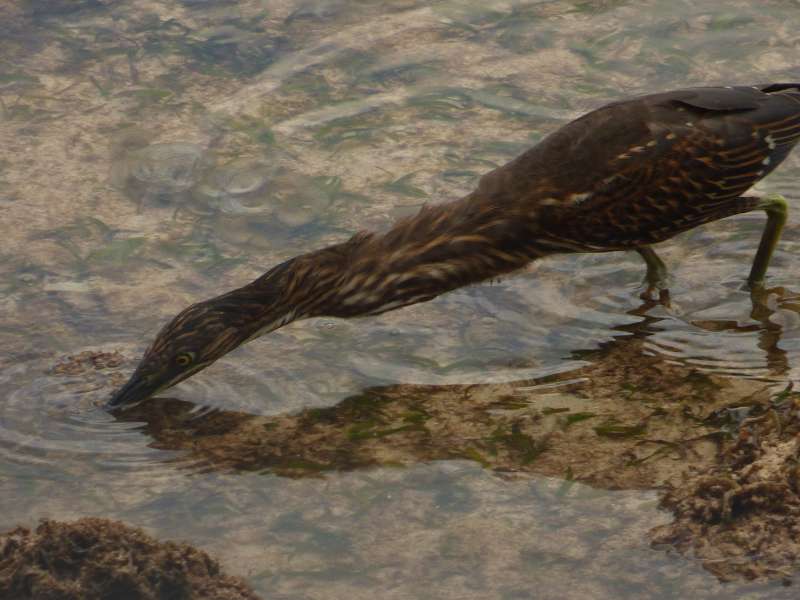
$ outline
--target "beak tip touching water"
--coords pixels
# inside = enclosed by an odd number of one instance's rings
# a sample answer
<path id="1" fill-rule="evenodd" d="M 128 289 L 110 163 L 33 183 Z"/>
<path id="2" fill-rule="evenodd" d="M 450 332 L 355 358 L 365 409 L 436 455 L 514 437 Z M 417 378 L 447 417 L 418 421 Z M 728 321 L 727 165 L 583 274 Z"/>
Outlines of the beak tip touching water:
<path id="1" fill-rule="evenodd" d="M 124 406 L 130 405 L 146 399 L 153 393 L 148 388 L 144 380 L 139 378 L 134 374 L 127 383 L 117 390 L 105 404 L 105 409 L 115 409 Z"/>

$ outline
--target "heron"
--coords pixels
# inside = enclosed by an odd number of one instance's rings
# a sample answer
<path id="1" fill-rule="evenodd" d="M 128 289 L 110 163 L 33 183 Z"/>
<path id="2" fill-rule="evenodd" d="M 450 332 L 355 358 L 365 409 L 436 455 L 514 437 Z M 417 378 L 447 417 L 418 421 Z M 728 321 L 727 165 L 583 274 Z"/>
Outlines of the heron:
<path id="1" fill-rule="evenodd" d="M 415 215 L 401 220 L 384 232 L 360 232 L 345 241 L 290 258 L 246 285 L 187 307 L 161 329 L 125 385 L 114 393 L 106 405 L 112 408 L 139 402 L 196 374 L 242 344 L 300 319 L 320 316 L 342 318 L 371 316 L 430 300 L 446 292 L 509 274 L 540 258 L 556 254 L 634 250 L 644 259 L 646 294 L 661 294 L 667 291 L 667 268 L 652 246 L 680 233 L 718 219 L 755 210 L 765 210 L 766 222 L 746 283 L 752 289 L 763 287 L 767 270 L 787 217 L 787 201 L 780 195 L 747 195 L 747 191 L 784 161 L 800 137 L 800 83 L 774 83 L 762 85 L 688 88 L 630 98 L 610 103 L 569 122 L 511 161 L 482 176 L 475 190 L 457 201 L 424 207 Z"/>

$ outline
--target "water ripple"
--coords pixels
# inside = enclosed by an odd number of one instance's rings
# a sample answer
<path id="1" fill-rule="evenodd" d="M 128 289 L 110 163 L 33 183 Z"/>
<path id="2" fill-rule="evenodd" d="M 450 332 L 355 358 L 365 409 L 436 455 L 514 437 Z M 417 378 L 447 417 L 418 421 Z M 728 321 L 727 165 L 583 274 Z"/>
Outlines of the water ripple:
<path id="1" fill-rule="evenodd" d="M 532 381 L 558 373 L 566 376 L 592 358 L 587 352 L 631 335 L 642 340 L 637 352 L 708 373 L 779 383 L 797 379 L 796 358 L 800 350 L 800 293 L 779 285 L 755 297 L 741 289 L 742 265 L 748 265 L 762 221 L 742 219 L 717 235 L 718 242 L 709 250 L 691 240 L 666 251 L 665 260 L 673 267 L 672 302 L 667 306 L 637 298 L 644 265 L 634 256 L 572 256 L 543 261 L 533 273 L 510 278 L 500 285 L 473 288 L 444 296 L 437 301 L 373 319 L 350 321 L 319 319 L 297 323 L 243 348 L 172 390 L 177 398 L 199 405 L 189 417 L 203 418 L 213 410 L 202 405 L 246 411 L 252 415 L 288 414 L 305 407 L 328 407 L 369 386 L 391 384 L 442 385 Z M 0 460 L 6 464 L 37 467 L 55 479 L 60 471 L 134 473 L 156 478 L 174 475 L 175 467 L 192 466 L 167 446 L 154 446 L 144 423 L 119 421 L 99 407 L 134 366 L 134 351 L 123 365 L 98 365 L 90 361 L 75 372 L 59 371 L 51 358 L 25 359 L 0 370 L 0 392 L 7 399 L 0 407 Z M 791 282 L 791 259 L 781 249 L 769 281 L 779 284 Z M 788 242 L 797 236 L 789 230 Z"/>
<path id="2" fill-rule="evenodd" d="M 42 359 L 18 363 L 0 372 L 0 391 L 7 399 L 0 406 L 0 462 L 21 467 L 36 467 L 37 476 L 55 478 L 69 472 L 74 478 L 95 470 L 135 471 L 144 473 L 151 479 L 167 475 L 170 470 L 165 468 L 165 460 L 174 454 L 148 448 L 141 433 L 141 424 L 118 422 L 101 407 L 108 394 L 111 385 L 95 373 L 70 376 L 53 374 L 52 367 Z"/>

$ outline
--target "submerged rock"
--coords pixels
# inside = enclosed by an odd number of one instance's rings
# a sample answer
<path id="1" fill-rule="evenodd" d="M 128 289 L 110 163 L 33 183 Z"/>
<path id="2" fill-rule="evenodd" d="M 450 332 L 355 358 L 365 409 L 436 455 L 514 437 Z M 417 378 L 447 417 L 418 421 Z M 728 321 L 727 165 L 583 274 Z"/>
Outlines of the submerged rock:
<path id="1" fill-rule="evenodd" d="M 769 402 L 748 407 L 748 416 L 742 421 L 737 435 L 730 444 L 723 443 L 718 462 L 707 469 L 698 469 L 681 484 L 672 487 L 661 503 L 675 514 L 675 522 L 655 528 L 651 533 L 653 544 L 675 546 L 681 553 L 691 554 L 701 560 L 704 567 L 722 580 L 780 578 L 789 583 L 800 565 L 800 436 L 800 395 L 786 391 Z"/>
<path id="2" fill-rule="evenodd" d="M 129 599 L 156 600 L 164 598 L 222 600 L 258 600 L 258 596 L 240 579 L 224 574 L 218 563 L 204 552 L 182 543 L 159 542 L 138 529 L 117 521 L 95 518 L 84 518 L 71 523 L 43 520 L 34 532 L 22 526 L 0 535 L 0 597 L 9 600 L 45 599 L 74 600 Z"/>

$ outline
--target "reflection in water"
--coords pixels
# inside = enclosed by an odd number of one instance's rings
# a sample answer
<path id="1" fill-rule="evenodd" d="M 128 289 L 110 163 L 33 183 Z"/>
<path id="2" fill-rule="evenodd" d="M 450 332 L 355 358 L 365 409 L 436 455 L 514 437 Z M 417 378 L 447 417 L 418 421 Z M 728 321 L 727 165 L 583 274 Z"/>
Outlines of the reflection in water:
<path id="1" fill-rule="evenodd" d="M 729 350 L 737 346 L 736 336 L 756 334 L 758 353 L 748 353 L 747 362 L 754 366 L 751 375 L 761 379 L 765 378 L 780 381 L 791 373 L 787 352 L 780 345 L 783 329 L 779 321 L 772 320 L 786 311 L 796 314 L 800 314 L 797 294 L 783 287 L 766 289 L 761 288 L 751 291 L 751 309 L 748 320 L 715 319 L 690 317 L 685 320 L 686 324 L 698 330 L 694 335 L 693 344 L 686 345 L 677 352 L 665 352 L 674 358 L 681 356 L 690 364 L 712 371 L 740 377 L 746 374 L 747 364 L 737 364 L 736 357 Z M 646 304 L 630 314 L 640 314 L 653 325 L 660 320 L 647 315 L 647 310 L 652 307 Z M 704 341 L 702 332 L 733 334 L 726 337 L 733 342 L 728 345 L 720 344 L 720 336 L 709 336 Z M 702 355 L 703 346 L 708 347 L 711 355 Z M 641 325 L 637 323 L 632 328 L 641 332 Z M 622 330 L 630 330 L 630 325 L 616 328 Z"/>
<path id="2" fill-rule="evenodd" d="M 782 382 L 792 378 L 792 366 L 790 358 L 794 353 L 795 345 L 794 341 L 798 311 L 797 294 L 783 287 L 754 291 L 748 303 L 743 302 L 746 292 L 739 290 L 729 291 L 727 296 L 722 294 L 717 305 L 694 309 L 671 321 L 670 326 L 652 336 L 647 345 L 649 350 L 707 372 L 735 377 Z"/>
<path id="3" fill-rule="evenodd" d="M 770 388 L 759 381 L 728 378 L 705 372 L 648 350 L 647 339 L 659 333 L 661 317 L 648 315 L 657 305 L 648 301 L 630 313 L 643 317 L 641 321 L 615 328 L 622 334 L 597 349 L 577 351 L 573 357 L 589 364 L 570 372 L 502 384 L 438 385 L 402 384 L 368 388 L 330 408 L 308 409 L 289 415 L 267 416 L 208 408 L 175 398 L 157 398 L 113 414 L 122 422 L 144 422 L 141 432 L 153 438 L 152 448 L 180 451 L 178 462 L 194 470 L 265 471 L 290 477 L 317 476 L 322 473 L 384 465 L 402 465 L 446 459 L 469 459 L 494 470 L 535 473 L 565 477 L 611 488 L 649 487 L 662 485 L 681 475 L 684 465 L 674 459 L 692 452 L 698 466 L 713 460 L 718 423 L 708 417 L 736 404 L 741 397 L 768 398 Z M 746 332 L 758 328 L 772 376 L 784 375 L 788 369 L 784 351 L 777 347 L 782 327 L 771 321 L 767 293 L 754 297 L 754 325 L 742 326 Z M 785 290 L 773 290 L 782 306 L 797 306 L 783 300 L 797 298 Z M 714 330 L 733 327 L 727 321 L 708 321 L 702 326 Z"/>
<path id="4" fill-rule="evenodd" d="M 609 486 L 656 485 L 690 462 L 702 467 L 718 439 L 706 414 L 748 418 L 746 403 L 800 376 L 800 304 L 791 292 L 775 292 L 753 316 L 745 294 L 734 292 L 764 222 L 760 214 L 719 223 L 664 245 L 675 279 L 672 310 L 654 306 L 626 316 L 641 270 L 635 257 L 589 255 L 541 263 L 535 276 L 456 294 L 419 309 L 364 322 L 305 323 L 243 350 L 243 355 L 176 391 L 177 395 L 238 410 L 227 413 L 160 399 L 116 418 L 95 408 L 117 382 L 51 372 L 55 357 L 106 343 L 126 355 L 175 308 L 233 286 L 290 256 L 346 238 L 362 228 L 379 229 L 422 204 L 465 195 L 480 175 L 530 146 L 563 122 L 620 95 L 697 85 L 767 80 L 791 81 L 796 74 L 796 2 L 522 1 L 502 2 L 345 2 L 340 0 L 129 2 L 0 2 L 0 129 L 0 197 L 5 239 L 0 266 L 0 342 L 0 493 L 8 525 L 34 515 L 113 514 L 153 528 L 173 527 L 175 537 L 203 537 L 260 583 L 265 597 L 398 597 L 522 598 L 546 582 L 541 598 L 775 597 L 779 590 L 721 589 L 685 561 L 642 562 L 627 521 L 606 519 L 624 495 L 607 494 L 608 503 L 541 502 L 534 473 L 549 473 Z M 249 183 L 214 181 L 220 202 L 193 194 L 208 164 L 275 163 L 276 154 L 299 190 L 273 197 L 239 197 Z M 483 509 L 454 514 L 434 499 L 420 521 L 421 498 L 431 486 L 413 479 L 425 471 L 441 474 L 441 492 L 483 492 Z M 795 284 L 798 228 L 789 223 L 770 274 L 775 285 Z M 328 473 L 324 480 L 226 476 L 179 477 L 172 458 L 194 468 L 264 470 L 294 476 Z M 105 149 L 128 126 L 150 127 L 158 136 L 125 147 L 130 162 L 111 161 Z M 799 158 L 793 157 L 761 189 L 800 198 Z M 409 464 L 454 455 L 474 461 L 338 474 L 333 471 L 365 465 Z M 334 531 L 353 546 L 328 548 L 299 530 L 298 521 L 324 536 Z M 163 144 L 196 144 L 203 155 L 180 145 L 160 149 L 186 158 L 155 164 L 149 152 Z M 518 482 L 492 476 L 476 465 L 524 472 Z M 331 406 L 346 390 L 366 391 L 318 412 L 300 406 Z M 376 387 L 393 381 L 436 384 Z M 570 357 L 590 362 L 579 370 Z M 629 514 L 652 515 L 637 505 Z M 255 416 L 278 410 L 286 417 Z M 450 533 L 454 543 L 435 544 Z"/>
<path id="5" fill-rule="evenodd" d="M 758 348 L 763 351 L 766 359 L 766 365 L 770 376 L 781 377 L 789 374 L 790 368 L 787 352 L 779 344 L 783 330 L 781 324 L 770 319 L 777 313 L 777 308 L 796 313 L 800 313 L 800 296 L 783 287 L 768 289 L 759 289 L 754 291 L 752 295 L 752 309 L 750 316 L 756 323 L 740 323 L 736 321 L 714 320 L 692 320 L 692 325 L 711 332 L 758 333 Z M 770 307 L 771 302 L 775 302 L 775 308 Z"/>
<path id="6" fill-rule="evenodd" d="M 680 317 L 649 301 L 617 318 L 616 335 L 597 349 L 573 351 L 561 358 L 559 370 L 536 364 L 536 346 L 509 347 L 509 326 L 522 327 L 507 310 L 509 323 L 489 322 L 475 337 L 463 351 L 472 354 L 482 348 L 489 358 L 469 368 L 489 370 L 496 357 L 513 355 L 514 361 L 502 363 L 508 378 L 474 378 L 466 372 L 444 382 L 372 386 L 331 406 L 269 416 L 254 414 L 262 407 L 293 391 L 298 408 L 314 394 L 329 403 L 354 380 L 341 379 L 327 391 L 314 389 L 312 380 L 300 395 L 300 381 L 281 372 L 282 387 L 275 387 L 271 401 L 257 395 L 270 373 L 243 372 L 258 385 L 251 408 L 238 411 L 218 410 L 175 399 L 157 399 L 111 416 L 95 408 L 124 377 L 121 354 L 82 353 L 49 369 L 30 359 L 0 373 L 0 384 L 9 389 L 0 417 L 0 453 L 9 464 L 35 464 L 44 468 L 86 470 L 86 458 L 95 458 L 103 469 L 147 472 L 148 477 L 168 476 L 174 460 L 191 469 L 266 471 L 296 477 L 382 465 L 407 465 L 435 460 L 469 459 L 494 470 L 529 472 L 577 479 L 605 487 L 647 487 L 663 483 L 680 472 L 671 457 L 692 451 L 709 460 L 713 447 L 696 448 L 683 442 L 712 432 L 717 425 L 697 425 L 708 415 L 753 394 L 763 396 L 793 377 L 783 335 L 792 332 L 800 309 L 797 292 L 778 287 L 753 298 L 748 319 Z M 721 333 L 743 339 L 749 345 L 742 354 L 753 367 L 748 378 L 742 377 L 742 361 L 726 351 L 736 343 L 731 341 L 703 361 L 696 344 L 666 345 L 667 335 L 682 327 L 706 334 L 716 344 Z M 209 404 L 224 405 L 233 391 L 220 383 L 208 388 L 190 387 L 191 394 Z M 415 381 L 437 369 L 426 363 L 403 370 L 398 368 L 389 379 Z M 378 326 L 363 345 L 371 350 L 374 370 L 397 355 L 380 353 L 372 337 L 387 334 Z M 569 332 L 568 343 L 597 326 L 576 316 L 559 329 Z M 332 345 L 325 326 L 322 338 L 303 341 L 304 345 Z M 153 438 L 150 449 L 142 448 L 141 433 Z M 614 300 L 602 297 L 593 304 L 614 305 Z M 363 361 L 363 353 L 342 360 Z M 533 344 L 543 343 L 532 328 Z M 723 377 L 724 371 L 736 371 L 737 377 Z M 328 363 L 332 347 L 319 361 Z M 736 291 L 738 304 L 747 293 Z M 564 370 L 568 363 L 586 366 Z M 536 327 L 551 327 L 546 320 Z"/>

